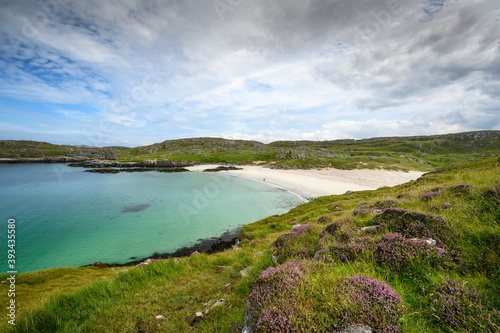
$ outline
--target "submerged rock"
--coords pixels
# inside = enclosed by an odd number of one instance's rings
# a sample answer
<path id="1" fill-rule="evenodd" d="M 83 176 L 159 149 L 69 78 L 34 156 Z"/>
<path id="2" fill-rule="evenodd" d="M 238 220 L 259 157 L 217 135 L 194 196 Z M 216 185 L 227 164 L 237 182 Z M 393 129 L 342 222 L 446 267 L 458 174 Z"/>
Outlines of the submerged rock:
<path id="1" fill-rule="evenodd" d="M 132 206 L 127 206 L 123 208 L 121 212 L 123 213 L 128 212 L 138 212 L 146 209 L 150 207 L 152 205 L 150 204 L 142 204 L 138 205 Z"/>

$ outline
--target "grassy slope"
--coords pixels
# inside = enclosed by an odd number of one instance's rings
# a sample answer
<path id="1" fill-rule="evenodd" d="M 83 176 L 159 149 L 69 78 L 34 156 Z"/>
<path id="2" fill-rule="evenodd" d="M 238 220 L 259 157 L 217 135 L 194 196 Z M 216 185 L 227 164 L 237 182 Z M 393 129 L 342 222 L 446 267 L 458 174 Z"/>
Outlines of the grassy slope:
<path id="1" fill-rule="evenodd" d="M 0 158 L 36 158 L 61 156 L 72 157 L 79 157 L 81 156 L 91 158 L 115 158 L 115 153 L 128 148 L 124 147 L 109 147 L 105 148 L 87 147 L 82 147 L 66 145 L 55 145 L 50 143 L 24 140 L 0 140 Z"/>
<path id="2" fill-rule="evenodd" d="M 272 163 L 277 165 L 293 167 L 320 167 L 333 166 L 337 168 L 347 169 L 362 168 L 366 169 L 383 167 L 387 169 L 410 170 L 426 170 L 471 158 L 500 153 L 500 131 L 481 131 L 477 132 L 429 136 L 378 138 L 358 140 L 312 141 L 282 141 L 265 144 L 253 141 L 231 140 L 212 138 L 202 138 L 175 140 L 171 140 L 143 147 L 134 148 L 120 152 L 117 157 L 122 160 L 165 159 L 190 161 L 208 163 L 224 163 L 249 164 L 255 161 L 262 161 L 266 164 Z"/>
<path id="3" fill-rule="evenodd" d="M 449 332 L 449 328 L 430 312 L 433 286 L 447 276 L 474 287 L 489 298 L 483 313 L 500 310 L 500 208 L 497 201 L 486 200 L 485 193 L 500 183 L 500 164 L 497 157 L 467 162 L 443 168 L 437 172 L 424 175 L 421 179 L 396 187 L 336 196 L 321 197 L 314 201 L 297 207 L 280 216 L 272 216 L 244 227 L 242 231 L 240 249 L 211 255 L 205 255 L 155 262 L 147 266 L 116 272 L 111 269 L 56 269 L 18 275 L 18 300 L 20 314 L 16 332 L 225 332 L 241 329 L 245 312 L 245 300 L 250 293 L 260 272 L 273 265 L 269 251 L 272 243 L 281 235 L 290 231 L 292 225 L 309 223 L 315 232 L 299 245 L 311 250 L 318 246 L 318 234 L 334 219 L 353 216 L 349 224 L 356 228 L 369 225 L 377 213 L 368 211 L 354 215 L 354 209 L 370 207 L 381 200 L 395 199 L 398 207 L 444 216 L 456 234 L 452 246 L 460 251 L 463 262 L 459 269 L 449 265 L 433 265 L 421 270 L 419 265 L 410 267 L 409 274 L 400 274 L 376 264 L 370 251 L 363 251 L 357 259 L 346 262 L 325 263 L 321 272 L 311 276 L 306 289 L 297 291 L 313 301 L 311 307 L 322 305 L 325 300 L 321 293 L 339 277 L 363 274 L 387 282 L 402 298 L 407 310 L 400 323 L 404 332 Z M 194 313 L 203 309 L 203 303 L 220 298 L 227 300 L 222 306 L 212 309 L 202 321 L 191 326 L 188 321 Z M 455 186 L 463 183 L 473 185 L 472 189 L 460 195 L 444 189 L 429 201 L 422 201 L 422 195 L 439 186 Z M 278 257 L 281 262 L 294 260 L 298 254 L 292 242 L 287 253 Z M 479 331 L 473 318 L 466 318 L 470 331 Z M 239 271 L 251 266 L 248 277 L 241 277 Z M 2 291 L 0 302 L 5 305 L 5 295 Z M 448 209 L 440 208 L 446 202 L 451 204 Z M 59 282 L 58 287 L 50 291 L 51 285 Z M 167 319 L 155 319 L 160 313 Z"/>
<path id="4" fill-rule="evenodd" d="M 256 141 L 230 140 L 218 138 L 198 138 L 171 140 L 146 146 L 128 149 L 124 147 L 88 148 L 53 145 L 47 143 L 30 141 L 0 141 L 0 157 L 21 158 L 28 158 L 50 156 L 83 156 L 101 158 L 117 158 L 122 161 L 138 161 L 156 159 L 162 159 L 208 163 L 250 164 L 255 161 L 262 161 L 262 164 L 273 164 L 284 167 L 333 167 L 341 169 L 366 169 L 381 168 L 399 170 L 415 170 L 428 171 L 441 166 L 474 158 L 500 154 L 500 131 L 479 131 L 473 132 L 443 135 L 406 137 L 393 137 L 356 140 L 312 141 L 281 141 L 265 144 Z"/>

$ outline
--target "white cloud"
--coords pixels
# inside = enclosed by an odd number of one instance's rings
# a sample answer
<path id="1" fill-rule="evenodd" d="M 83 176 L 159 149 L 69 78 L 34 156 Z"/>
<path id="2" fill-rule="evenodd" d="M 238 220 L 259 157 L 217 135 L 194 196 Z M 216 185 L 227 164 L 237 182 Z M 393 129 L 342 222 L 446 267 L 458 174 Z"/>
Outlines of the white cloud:
<path id="1" fill-rule="evenodd" d="M 29 102 L 59 105 L 43 123 L 63 124 L 59 120 L 85 120 L 70 123 L 84 137 L 87 129 L 103 122 L 116 124 L 112 133 L 104 132 L 116 142 L 128 141 L 132 144 L 199 135 L 240 137 L 268 141 L 283 139 L 327 139 L 437 133 L 498 128 L 494 112 L 499 110 L 500 72 L 500 27 L 498 23 L 499 6 L 496 0 L 453 1 L 387 0 L 361 1 L 292 0 L 267 2 L 256 0 L 229 3 L 232 9 L 220 15 L 211 1 L 168 2 L 156 0 L 144 2 L 115 0 L 71 2 L 54 0 L 59 6 L 50 8 L 35 0 L 21 2 L 11 1 L 0 4 L 0 97 Z M 87 109 L 99 110 L 97 114 L 87 115 Z"/>

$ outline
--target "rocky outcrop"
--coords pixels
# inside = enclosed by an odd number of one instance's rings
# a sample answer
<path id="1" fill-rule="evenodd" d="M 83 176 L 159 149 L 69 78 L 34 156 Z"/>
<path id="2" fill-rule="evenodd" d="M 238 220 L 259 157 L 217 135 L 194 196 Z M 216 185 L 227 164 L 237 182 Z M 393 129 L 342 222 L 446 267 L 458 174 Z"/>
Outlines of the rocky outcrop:
<path id="1" fill-rule="evenodd" d="M 8 164 L 15 163 L 80 163 L 89 159 L 85 157 L 78 157 L 72 158 L 74 157 L 58 156 L 53 157 L 35 158 L 29 158 L 25 159 L 19 158 L 0 158 L 0 163 L 10 163 Z"/>
<path id="2" fill-rule="evenodd" d="M 85 170 L 85 172 L 100 173 L 105 173 L 114 174 L 122 172 L 149 172 L 147 171 L 164 172 L 170 173 L 177 172 L 189 172 L 189 170 L 184 168 L 174 167 L 170 167 L 172 168 L 132 168 L 124 169 L 104 168 L 100 168 Z"/>
<path id="3" fill-rule="evenodd" d="M 196 164 L 192 162 L 188 162 L 165 160 L 147 160 L 139 162 L 128 162 L 106 161 L 96 159 L 70 163 L 69 166 L 74 167 L 99 168 L 131 168 L 135 167 L 156 168 L 161 168 L 182 167 L 191 166 Z"/>
<path id="4" fill-rule="evenodd" d="M 203 170 L 203 172 L 217 172 L 222 171 L 237 170 L 241 170 L 244 168 L 240 168 L 232 166 L 219 166 L 219 167 L 208 169 Z"/>

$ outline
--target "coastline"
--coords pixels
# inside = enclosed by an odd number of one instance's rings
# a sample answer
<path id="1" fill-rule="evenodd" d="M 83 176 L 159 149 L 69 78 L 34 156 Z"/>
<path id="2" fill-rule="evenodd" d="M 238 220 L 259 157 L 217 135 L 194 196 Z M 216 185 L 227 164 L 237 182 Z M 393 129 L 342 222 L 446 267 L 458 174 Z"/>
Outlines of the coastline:
<path id="1" fill-rule="evenodd" d="M 353 170 L 343 170 L 331 168 L 301 170 L 303 169 L 272 169 L 268 167 L 244 165 L 238 167 L 242 170 L 235 170 L 219 171 L 219 172 L 267 183 L 268 184 L 286 190 L 307 200 L 312 200 L 320 196 L 344 194 L 349 191 L 375 190 L 381 187 L 399 185 L 417 179 L 422 176 L 425 172 L 414 171 L 404 172 L 400 171 L 359 169 Z M 185 167 L 189 170 L 195 172 L 201 172 L 206 169 L 213 168 L 215 165 L 203 164 L 201 165 L 191 166 Z"/>
<path id="2" fill-rule="evenodd" d="M 165 253 L 160 253 L 156 252 L 150 256 L 138 259 L 134 257 L 128 258 L 132 260 L 124 263 L 107 263 L 97 262 L 79 267 L 89 267 L 93 266 L 102 267 L 117 267 L 136 266 L 150 259 L 155 260 L 190 256 L 191 255 L 196 252 L 210 254 L 224 251 L 230 248 L 234 248 L 238 243 L 238 239 L 242 226 L 232 230 L 228 230 L 218 237 L 212 237 L 198 240 L 194 245 L 182 247 L 173 252 Z"/>

